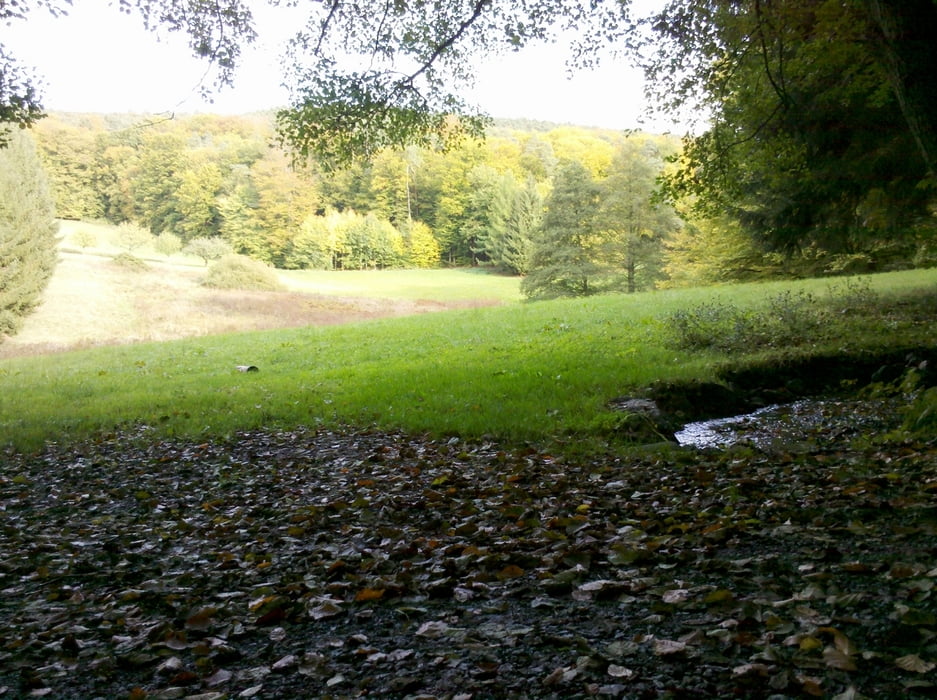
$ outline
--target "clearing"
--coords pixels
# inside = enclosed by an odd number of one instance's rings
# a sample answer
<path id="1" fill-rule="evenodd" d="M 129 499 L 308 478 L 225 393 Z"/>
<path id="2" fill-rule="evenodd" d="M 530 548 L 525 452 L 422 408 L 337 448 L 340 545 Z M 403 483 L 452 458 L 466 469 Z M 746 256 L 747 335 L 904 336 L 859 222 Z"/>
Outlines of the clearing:
<path id="1" fill-rule="evenodd" d="M 128 269 L 107 256 L 61 252 L 61 260 L 36 312 L 28 317 L 21 332 L 0 344 L 0 358 L 62 351 L 76 348 L 173 339 L 244 331 L 346 323 L 452 309 L 497 305 L 499 299 L 446 299 L 357 296 L 337 293 L 334 286 L 321 285 L 323 293 L 316 293 L 316 278 L 300 273 L 280 274 L 289 291 L 269 292 L 212 289 L 200 285 L 206 268 L 149 260 L 145 270 Z M 330 273 L 338 284 L 342 273 Z M 431 287 L 425 288 L 428 296 L 434 292 Z"/>

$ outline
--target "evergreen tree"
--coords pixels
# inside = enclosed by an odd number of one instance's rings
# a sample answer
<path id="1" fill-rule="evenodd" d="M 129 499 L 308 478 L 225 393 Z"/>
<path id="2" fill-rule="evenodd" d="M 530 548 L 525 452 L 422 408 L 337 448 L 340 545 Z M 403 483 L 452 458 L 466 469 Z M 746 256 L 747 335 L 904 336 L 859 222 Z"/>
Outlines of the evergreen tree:
<path id="1" fill-rule="evenodd" d="M 600 188 L 587 168 L 577 161 L 570 161 L 561 167 L 547 202 L 543 224 L 534 240 L 530 263 L 530 272 L 521 285 L 522 292 L 529 298 L 551 298 L 565 296 L 583 296 L 603 291 L 602 279 L 606 271 L 597 261 L 600 239 L 596 227 L 596 215 L 599 202 Z"/>
<path id="2" fill-rule="evenodd" d="M 599 216 L 605 242 L 603 252 L 606 263 L 621 277 L 621 287 L 630 293 L 652 287 L 655 281 L 663 277 L 664 238 L 678 228 L 679 221 L 672 207 L 653 201 L 657 178 L 664 165 L 656 148 L 649 140 L 641 144 L 630 138 L 620 148 L 613 161 L 608 176 L 602 183 L 602 200 Z"/>
<path id="3" fill-rule="evenodd" d="M 478 209 L 479 221 L 479 231 L 473 252 L 480 254 L 496 266 L 503 267 L 504 251 L 509 233 L 509 225 L 517 186 L 512 172 L 496 174 L 493 169 L 487 168 L 492 174 L 492 178 L 485 188 L 479 188 L 477 195 L 480 201 Z"/>
<path id="4" fill-rule="evenodd" d="M 20 327 L 23 318 L 38 304 L 40 295 L 50 279 L 57 261 L 57 225 L 55 221 L 53 200 L 31 137 L 26 131 L 2 125 L 0 129 L 0 141 L 7 143 L 0 151 L 0 341 L 5 336 L 14 334 Z"/>
<path id="5" fill-rule="evenodd" d="M 468 175 L 461 216 L 461 224 L 458 228 L 457 242 L 461 244 L 461 252 L 472 265 L 490 260 L 487 253 L 489 236 L 491 232 L 492 208 L 496 199 L 496 193 L 501 176 L 493 167 L 484 164 L 473 167 Z"/>
<path id="6" fill-rule="evenodd" d="M 542 222 L 544 214 L 544 200 L 533 177 L 529 177 L 524 185 L 515 190 L 511 211 L 500 253 L 500 264 L 506 270 L 514 274 L 525 275 L 529 269 L 533 243 L 533 237 Z"/>
<path id="7" fill-rule="evenodd" d="M 487 225 L 481 238 L 479 250 L 499 269 L 510 274 L 525 274 L 528 269 L 532 243 L 531 239 L 534 231 L 540 224 L 543 214 L 543 201 L 532 176 L 522 185 L 518 183 L 513 173 L 508 172 L 498 177 L 488 192 L 489 200 L 487 206 Z"/>

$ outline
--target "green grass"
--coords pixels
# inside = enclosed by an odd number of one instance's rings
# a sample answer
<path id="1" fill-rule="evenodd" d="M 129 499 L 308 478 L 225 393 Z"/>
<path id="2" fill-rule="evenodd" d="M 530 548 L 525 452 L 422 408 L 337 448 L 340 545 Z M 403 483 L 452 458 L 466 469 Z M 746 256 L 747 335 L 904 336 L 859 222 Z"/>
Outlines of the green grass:
<path id="1" fill-rule="evenodd" d="M 479 268 L 459 268 L 454 269 L 412 270 L 332 271 L 277 271 L 281 278 L 295 291 L 334 295 L 448 302 L 455 301 L 483 301 L 511 302 L 520 301 L 519 278 L 501 275 Z"/>
<path id="2" fill-rule="evenodd" d="M 714 298 L 742 307 L 759 304 L 768 296 L 792 289 L 824 294 L 830 280 L 812 281 L 731 286 L 479 308 L 348 325 L 234 334 L 170 342 L 111 347 L 0 361 L 0 443 L 28 450 L 46 441 L 79 438 L 127 425 L 146 424 L 159 434 L 210 437 L 252 428 L 343 423 L 468 436 L 490 435 L 512 440 L 542 439 L 569 432 L 588 434 L 606 412 L 606 402 L 657 380 L 712 379 L 727 357 L 711 351 L 675 349 L 662 318 Z M 800 353 L 883 348 L 899 345 L 934 344 L 934 320 L 844 313 L 838 331 L 799 348 Z M 884 311 L 897 306 L 894 294 L 934 292 L 937 270 L 869 277 Z M 260 372 L 239 373 L 235 365 L 256 364 Z M 763 358 L 788 349 L 759 350 Z M 743 354 L 731 361 L 747 361 Z"/>

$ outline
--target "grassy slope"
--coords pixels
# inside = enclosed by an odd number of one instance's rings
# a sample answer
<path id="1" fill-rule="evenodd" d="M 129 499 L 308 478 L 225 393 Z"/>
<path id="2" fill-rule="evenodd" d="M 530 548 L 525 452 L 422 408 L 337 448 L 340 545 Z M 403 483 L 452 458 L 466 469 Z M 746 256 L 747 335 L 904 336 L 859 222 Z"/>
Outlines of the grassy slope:
<path id="1" fill-rule="evenodd" d="M 666 345 L 660 318 L 676 310 L 719 297 L 745 306 L 786 288 L 824 291 L 829 281 L 807 281 L 663 292 L 472 309 L 333 327 L 318 327 L 212 336 L 180 341 L 83 350 L 65 354 L 0 361 L 0 443 L 25 447 L 131 423 L 143 423 L 170 434 L 218 436 L 240 429 L 340 421 L 462 435 L 494 434 L 513 439 L 540 438 L 563 430 L 583 430 L 601 418 L 608 400 L 658 379 L 711 378 L 719 357 L 676 351 Z M 932 323 L 920 327 L 843 331 L 826 349 L 933 341 Z M 933 288 L 937 271 L 877 275 L 871 283 L 882 291 Z M 247 374 L 235 371 L 236 364 L 255 364 L 261 371 Z"/>
<path id="2" fill-rule="evenodd" d="M 326 271 L 279 271 L 280 278 L 293 290 L 324 294 L 373 297 L 392 299 L 425 300 L 445 302 L 482 300 L 488 302 L 512 302 L 521 300 L 518 278 L 493 274 L 481 269 L 445 269 L 441 270 L 386 270 L 330 272 Z"/>

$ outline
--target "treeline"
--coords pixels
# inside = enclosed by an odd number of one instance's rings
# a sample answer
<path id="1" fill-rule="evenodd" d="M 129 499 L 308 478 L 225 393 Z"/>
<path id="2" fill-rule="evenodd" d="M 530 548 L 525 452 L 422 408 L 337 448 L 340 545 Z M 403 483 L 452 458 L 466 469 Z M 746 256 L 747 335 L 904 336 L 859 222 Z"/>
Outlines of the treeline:
<path id="1" fill-rule="evenodd" d="M 673 137 L 526 122 L 496 122 L 484 142 L 466 142 L 446 152 L 416 148 L 381 151 L 368 162 L 330 173 L 309 164 L 296 167 L 276 144 L 271 115 L 228 117 L 202 115 L 163 120 L 137 116 L 53 114 L 33 129 L 62 218 L 134 224 L 163 240 L 167 251 L 207 241 L 283 269 L 353 269 L 485 265 L 507 274 L 524 275 L 523 292 L 534 298 L 649 289 L 656 286 L 705 284 L 725 281 L 890 269 L 915 264 L 927 249 L 869 235 L 863 247 L 845 251 L 812 245 L 774 253 L 762 236 L 754 235 L 735 219 L 701 215 L 690 200 L 667 204 L 658 197 L 660 177 L 676 168 L 681 143 Z"/>
<path id="2" fill-rule="evenodd" d="M 564 293 L 576 287 L 556 278 L 587 276 L 583 288 L 647 288 L 664 275 L 664 241 L 680 227 L 670 208 L 650 200 L 655 179 L 679 143 L 668 137 L 532 123 L 498 125 L 484 142 L 467 142 L 447 152 L 413 148 L 382 151 L 369 162 L 335 173 L 323 172 L 311 164 L 296 168 L 274 142 L 272 123 L 264 114 L 248 117 L 194 116 L 161 121 L 119 116 L 57 114 L 42 121 L 35 129 L 62 218 L 135 223 L 155 234 L 177 237 L 183 245 L 198 239 L 222 239 L 237 252 L 282 268 L 356 269 L 448 265 L 489 265 L 508 274 L 526 275 L 556 240 L 541 241 L 545 224 L 573 216 L 584 229 L 566 244 L 583 246 L 577 257 L 589 258 L 589 265 L 538 273 L 544 284 L 527 286 L 538 293 Z M 569 191 L 556 191 L 571 163 L 588 175 L 589 183 L 563 184 Z M 609 253 L 617 241 L 632 251 Z"/>

